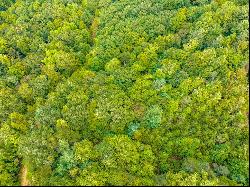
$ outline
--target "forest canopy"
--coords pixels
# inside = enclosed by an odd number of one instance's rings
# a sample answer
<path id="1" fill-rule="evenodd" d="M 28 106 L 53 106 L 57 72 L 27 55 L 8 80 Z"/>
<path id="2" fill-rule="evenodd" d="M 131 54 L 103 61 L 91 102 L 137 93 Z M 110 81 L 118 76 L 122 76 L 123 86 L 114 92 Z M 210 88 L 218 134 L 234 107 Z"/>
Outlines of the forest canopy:
<path id="1" fill-rule="evenodd" d="M 23 180 L 30 185 L 55 186 L 59 185 L 96 186 L 162 186 L 209 186 L 230 185 L 249 186 L 249 128 L 248 124 L 249 90 L 248 84 L 249 38 L 249 0 L 24 0 L 0 0 L 0 186 L 24 185 Z"/>

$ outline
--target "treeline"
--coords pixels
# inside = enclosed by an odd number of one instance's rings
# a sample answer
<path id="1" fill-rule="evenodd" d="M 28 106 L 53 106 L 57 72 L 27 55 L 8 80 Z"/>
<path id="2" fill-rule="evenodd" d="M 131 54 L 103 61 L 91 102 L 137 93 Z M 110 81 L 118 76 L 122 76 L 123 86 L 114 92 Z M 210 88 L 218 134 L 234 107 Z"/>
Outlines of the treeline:
<path id="1" fill-rule="evenodd" d="M 0 185 L 20 185 L 19 177 L 21 165 L 28 167 L 28 179 L 31 185 L 195 185 L 249 185 L 248 84 L 246 66 L 249 60 L 249 21 L 249 5 L 247 0 L 97 0 L 2 0 L 0 4 Z"/>

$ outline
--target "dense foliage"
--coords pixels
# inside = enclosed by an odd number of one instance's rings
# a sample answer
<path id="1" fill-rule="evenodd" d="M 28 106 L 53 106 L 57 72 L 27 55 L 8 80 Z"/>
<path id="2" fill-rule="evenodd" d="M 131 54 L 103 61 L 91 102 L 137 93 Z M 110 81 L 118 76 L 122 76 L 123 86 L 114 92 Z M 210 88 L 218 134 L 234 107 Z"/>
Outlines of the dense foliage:
<path id="1" fill-rule="evenodd" d="M 197 185 L 249 185 L 248 89 L 247 66 L 249 58 L 248 27 L 248 0 L 84 0 L 0 0 L 0 185 L 20 185 L 20 170 L 24 164 L 28 169 L 27 179 L 31 185 Z"/>

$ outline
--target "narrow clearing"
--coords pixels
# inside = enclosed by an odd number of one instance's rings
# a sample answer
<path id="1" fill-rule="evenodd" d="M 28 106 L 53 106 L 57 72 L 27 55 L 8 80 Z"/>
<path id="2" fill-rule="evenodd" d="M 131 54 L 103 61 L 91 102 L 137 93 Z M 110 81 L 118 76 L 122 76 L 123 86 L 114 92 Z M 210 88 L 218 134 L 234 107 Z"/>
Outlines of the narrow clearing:
<path id="1" fill-rule="evenodd" d="M 27 168 L 24 164 L 21 169 L 21 173 L 20 178 L 21 182 L 21 186 L 29 186 L 29 182 L 27 178 Z"/>

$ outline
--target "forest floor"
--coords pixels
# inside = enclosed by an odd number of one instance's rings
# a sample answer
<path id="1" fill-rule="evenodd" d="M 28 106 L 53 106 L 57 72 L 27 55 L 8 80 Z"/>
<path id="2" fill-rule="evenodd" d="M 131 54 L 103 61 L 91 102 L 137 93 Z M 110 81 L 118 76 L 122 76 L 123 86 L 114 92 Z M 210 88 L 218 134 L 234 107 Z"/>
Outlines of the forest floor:
<path id="1" fill-rule="evenodd" d="M 27 178 L 27 171 L 28 171 L 26 166 L 24 164 L 21 169 L 20 179 L 21 181 L 21 186 L 29 186 L 29 182 Z"/>

